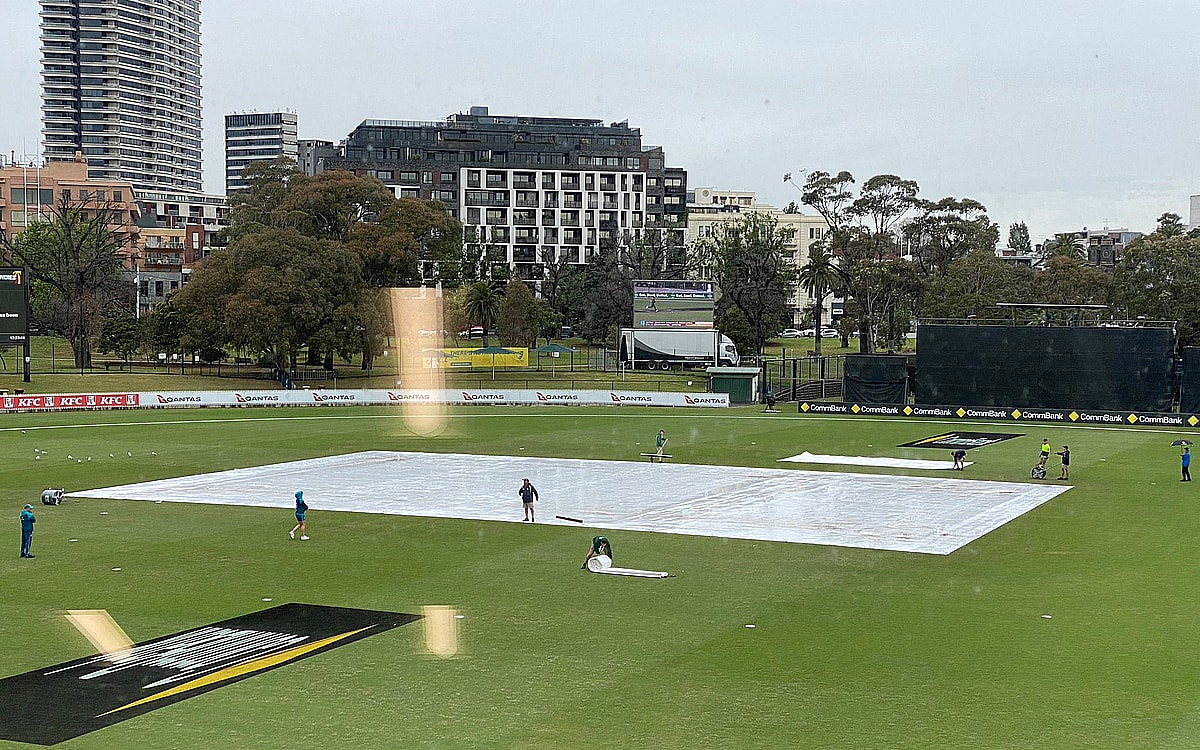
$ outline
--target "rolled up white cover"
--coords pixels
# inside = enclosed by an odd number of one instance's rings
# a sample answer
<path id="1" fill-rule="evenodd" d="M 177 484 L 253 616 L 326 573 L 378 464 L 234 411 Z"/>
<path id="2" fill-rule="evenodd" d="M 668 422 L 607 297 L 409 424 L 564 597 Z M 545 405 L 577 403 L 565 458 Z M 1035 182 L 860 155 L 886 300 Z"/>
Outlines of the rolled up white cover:
<path id="1" fill-rule="evenodd" d="M 588 572 L 616 575 L 652 578 L 665 578 L 670 575 L 666 572 L 613 567 L 611 558 L 606 555 L 599 555 L 591 558 L 587 561 Z"/>

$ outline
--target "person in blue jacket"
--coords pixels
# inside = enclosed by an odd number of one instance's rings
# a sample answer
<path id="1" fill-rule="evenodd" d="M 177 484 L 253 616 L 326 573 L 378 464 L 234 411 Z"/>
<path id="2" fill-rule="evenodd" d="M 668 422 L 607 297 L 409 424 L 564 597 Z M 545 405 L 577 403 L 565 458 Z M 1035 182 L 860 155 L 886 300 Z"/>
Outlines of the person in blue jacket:
<path id="1" fill-rule="evenodd" d="M 1184 451 L 1181 457 L 1182 479 L 1179 481 L 1187 482 L 1191 481 L 1190 472 L 1190 463 L 1191 457 L 1190 452 L 1190 448 L 1185 446 Z"/>
<path id="2" fill-rule="evenodd" d="M 303 498 L 302 490 L 295 493 L 295 515 L 297 522 L 296 526 L 289 532 L 289 537 L 295 539 L 295 531 L 299 530 L 301 535 L 301 541 L 310 539 L 306 534 L 306 513 L 308 507 Z"/>
<path id="3" fill-rule="evenodd" d="M 21 558 L 32 558 L 36 557 L 31 553 L 32 536 L 36 519 L 32 511 L 32 505 L 26 504 L 20 515 L 21 529 Z"/>

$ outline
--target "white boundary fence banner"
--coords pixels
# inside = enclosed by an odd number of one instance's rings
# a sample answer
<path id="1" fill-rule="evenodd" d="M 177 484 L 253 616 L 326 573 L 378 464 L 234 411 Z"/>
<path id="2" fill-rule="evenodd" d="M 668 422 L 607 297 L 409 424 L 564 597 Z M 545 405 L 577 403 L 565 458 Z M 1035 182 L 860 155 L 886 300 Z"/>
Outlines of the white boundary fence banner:
<path id="1" fill-rule="evenodd" d="M 396 405 L 413 402 L 458 405 L 623 405 L 707 408 L 728 408 L 728 394 L 591 390 L 583 391 L 558 390 L 493 389 L 429 390 L 358 390 L 179 391 L 123 393 L 46 395 L 0 395 L 0 411 L 148 408 L 377 405 Z"/>

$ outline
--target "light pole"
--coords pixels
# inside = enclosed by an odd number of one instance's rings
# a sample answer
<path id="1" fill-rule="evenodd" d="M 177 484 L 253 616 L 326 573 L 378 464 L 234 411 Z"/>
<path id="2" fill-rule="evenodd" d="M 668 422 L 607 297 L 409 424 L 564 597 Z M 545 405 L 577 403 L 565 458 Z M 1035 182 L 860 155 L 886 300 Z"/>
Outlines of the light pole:
<path id="1" fill-rule="evenodd" d="M 130 257 L 134 263 L 135 283 L 135 319 L 140 320 L 140 302 L 141 298 L 140 283 L 140 256 L 135 254 Z"/>

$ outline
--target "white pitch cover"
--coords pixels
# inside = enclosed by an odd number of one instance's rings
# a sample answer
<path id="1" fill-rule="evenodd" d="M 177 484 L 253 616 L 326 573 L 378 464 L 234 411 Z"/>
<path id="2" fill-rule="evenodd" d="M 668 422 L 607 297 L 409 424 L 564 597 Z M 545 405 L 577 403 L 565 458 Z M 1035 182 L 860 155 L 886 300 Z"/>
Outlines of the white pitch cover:
<path id="1" fill-rule="evenodd" d="M 668 578 L 670 574 L 666 572 L 613 567 L 611 558 L 605 554 L 590 558 L 587 562 L 587 567 L 590 572 L 623 576 L 650 578 Z"/>
<path id="2" fill-rule="evenodd" d="M 69 493 L 68 496 L 278 508 L 283 520 L 290 518 L 294 493 L 301 488 L 310 507 L 309 526 L 315 530 L 322 512 L 337 511 L 522 523 L 524 517 L 517 491 L 526 476 L 538 487 L 537 523 L 581 527 L 556 515 L 582 520 L 582 528 L 653 532 L 941 554 L 950 553 L 1070 489 L 1064 484 L 981 481 L 955 476 L 923 477 L 676 463 L 377 451 L 348 454 Z M 688 443 L 683 437 L 673 451 L 678 461 L 686 461 Z"/>

